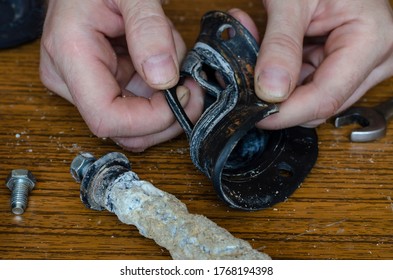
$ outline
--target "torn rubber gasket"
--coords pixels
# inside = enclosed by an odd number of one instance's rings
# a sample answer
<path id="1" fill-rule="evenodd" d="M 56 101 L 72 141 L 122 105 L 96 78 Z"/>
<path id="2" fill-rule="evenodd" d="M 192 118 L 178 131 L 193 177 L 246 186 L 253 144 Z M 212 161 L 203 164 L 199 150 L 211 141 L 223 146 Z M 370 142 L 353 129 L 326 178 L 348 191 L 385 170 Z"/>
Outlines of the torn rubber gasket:
<path id="1" fill-rule="evenodd" d="M 183 62 L 179 86 L 183 83 L 185 78 L 192 77 L 206 92 L 205 110 L 195 125 L 190 121 L 176 96 L 176 87 L 165 91 L 167 100 L 177 119 L 185 131 L 189 141 L 191 158 L 196 167 L 212 180 L 215 189 L 219 197 L 233 208 L 248 210 L 263 209 L 288 198 L 301 184 L 314 165 L 318 154 L 317 136 L 315 129 L 296 127 L 282 130 L 272 131 L 257 129 L 254 124 L 279 110 L 277 105 L 267 103 L 257 98 L 254 91 L 254 69 L 259 49 L 255 39 L 238 21 L 226 13 L 214 11 L 208 13 L 202 18 L 201 29 L 197 42 Z"/>

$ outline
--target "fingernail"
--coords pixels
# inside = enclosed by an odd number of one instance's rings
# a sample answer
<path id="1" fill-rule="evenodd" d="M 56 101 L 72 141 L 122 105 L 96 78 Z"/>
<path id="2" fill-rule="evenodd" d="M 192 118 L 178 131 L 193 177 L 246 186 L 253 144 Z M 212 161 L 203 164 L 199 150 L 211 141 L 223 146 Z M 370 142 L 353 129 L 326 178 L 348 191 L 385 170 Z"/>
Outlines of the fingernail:
<path id="1" fill-rule="evenodd" d="M 187 105 L 189 99 L 190 93 L 190 89 L 185 86 L 184 86 L 181 85 L 176 88 L 176 94 L 179 101 L 183 108 L 184 107 Z"/>
<path id="2" fill-rule="evenodd" d="M 177 79 L 178 73 L 178 69 L 171 55 L 164 54 L 160 55 L 153 56 L 144 62 L 142 66 L 144 74 L 148 83 L 161 89 L 167 88 L 173 81 Z"/>
<path id="3" fill-rule="evenodd" d="M 259 75 L 257 79 L 257 86 L 256 91 L 259 96 L 266 101 L 273 102 L 278 102 L 283 101 L 289 96 L 291 84 L 291 79 L 289 74 L 286 70 L 275 68 L 270 69 L 266 69 L 262 71 Z"/>

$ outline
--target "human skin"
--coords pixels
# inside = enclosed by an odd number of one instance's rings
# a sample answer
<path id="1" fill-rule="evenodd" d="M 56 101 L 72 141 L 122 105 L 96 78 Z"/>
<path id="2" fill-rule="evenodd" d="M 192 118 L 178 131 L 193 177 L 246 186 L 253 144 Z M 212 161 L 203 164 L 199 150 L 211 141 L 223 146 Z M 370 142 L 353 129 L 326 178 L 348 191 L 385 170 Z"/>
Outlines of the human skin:
<path id="1" fill-rule="evenodd" d="M 269 18 L 257 63 L 255 75 L 256 83 L 255 87 L 257 95 L 263 100 L 280 103 L 280 112 L 260 122 L 258 126 L 267 129 L 276 129 L 300 125 L 313 127 L 325 122 L 328 118 L 344 110 L 354 103 L 372 87 L 389 77 L 393 75 L 393 15 L 389 0 L 348 0 L 344 1 L 336 0 L 305 0 L 301 1 L 265 0 L 264 4 Z M 321 37 L 325 37 L 325 44 L 309 45 L 303 46 L 303 37 Z"/>
<path id="2" fill-rule="evenodd" d="M 91 131 L 98 137 L 110 137 L 118 144 L 131 151 L 141 151 L 153 145 L 168 140 L 181 132 L 161 90 L 176 85 L 179 78 L 179 61 L 184 57 L 186 50 L 184 42 L 162 10 L 161 1 L 151 0 L 98 0 L 90 1 L 68 0 L 48 1 L 48 9 L 42 37 L 40 71 L 42 81 L 47 87 L 75 105 Z M 195 120 L 201 113 L 203 101 L 202 90 L 191 81 L 187 81 L 186 86 L 178 90 L 180 102 L 191 119 Z M 190 95 L 189 89 L 194 93 Z"/>
<path id="3" fill-rule="evenodd" d="M 182 132 L 169 108 L 161 90 L 175 86 L 179 78 L 179 65 L 186 52 L 185 45 L 180 35 L 165 15 L 159 0 L 97 0 L 91 1 L 57 0 L 49 2 L 42 40 L 40 69 L 42 81 L 47 87 L 72 103 L 76 106 L 92 132 L 99 137 L 109 137 L 128 150 L 139 151 L 168 140 Z M 317 126 L 333 115 L 352 105 L 369 89 L 393 74 L 393 14 L 388 0 L 304 0 L 300 1 L 264 0 L 264 5 L 268 15 L 268 22 L 255 70 L 255 89 L 258 96 L 265 101 L 280 103 L 280 112 L 269 117 L 258 123 L 258 127 L 266 129 L 279 129 L 297 125 Z M 178 88 L 178 97 L 188 116 L 195 121 L 202 112 L 203 92 L 194 82 L 187 80 L 185 87 Z M 237 8 L 229 12 L 244 24 L 259 41 L 257 29 L 250 17 Z M 303 45 L 305 37 L 324 37 L 323 44 Z"/>

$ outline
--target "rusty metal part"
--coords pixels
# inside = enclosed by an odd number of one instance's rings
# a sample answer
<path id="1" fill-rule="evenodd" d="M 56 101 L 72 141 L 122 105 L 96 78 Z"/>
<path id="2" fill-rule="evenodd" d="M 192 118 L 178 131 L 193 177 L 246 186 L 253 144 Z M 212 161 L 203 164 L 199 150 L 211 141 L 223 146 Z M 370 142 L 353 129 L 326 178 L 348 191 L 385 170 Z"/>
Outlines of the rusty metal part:
<path id="1" fill-rule="evenodd" d="M 103 202 L 106 190 L 109 184 L 117 179 L 122 174 L 131 170 L 131 165 L 126 156 L 120 153 L 113 152 L 108 154 L 97 160 L 91 153 L 82 153 L 76 157 L 74 159 L 71 164 L 70 171 L 75 181 L 81 183 L 80 196 L 82 201 L 88 208 L 96 210 L 104 210 L 105 207 Z"/>
<path id="2" fill-rule="evenodd" d="M 36 183 L 36 179 L 30 171 L 23 169 L 16 169 L 12 170 L 6 180 L 6 185 L 11 192 L 11 209 L 14 214 L 19 215 L 23 214 L 27 206 L 29 193 L 34 188 Z"/>
<path id="3" fill-rule="evenodd" d="M 114 152 L 107 154 L 97 160 L 91 154 L 85 153 L 76 156 L 71 165 L 71 172 L 75 180 L 81 183 L 81 199 L 88 208 L 98 210 L 107 210 L 115 214 L 123 223 L 136 226 L 141 235 L 154 240 L 159 245 L 166 248 L 174 259 L 270 259 L 269 256 L 252 248 L 250 244 L 244 240 L 235 237 L 226 230 L 204 216 L 189 213 L 187 207 L 174 196 L 157 188 L 150 183 L 142 180 L 131 170 L 131 165 L 123 154 Z"/>
<path id="4" fill-rule="evenodd" d="M 212 180 L 215 189 L 220 198 L 234 208 L 246 210 L 256 210 L 268 207 L 287 198 L 296 190 L 312 168 L 317 158 L 318 151 L 316 130 L 297 127 L 278 131 L 269 131 L 257 129 L 254 124 L 279 110 L 277 105 L 264 102 L 257 97 L 254 91 L 254 69 L 259 49 L 255 39 L 238 21 L 226 13 L 214 11 L 206 14 L 202 19 L 200 35 L 193 49 L 189 52 L 182 65 L 180 85 L 188 78 L 193 78 L 206 92 L 205 110 L 195 125 L 188 118 L 176 96 L 176 87 L 166 91 L 167 100 L 177 119 L 187 135 L 190 145 L 191 158 L 196 167 Z"/>
<path id="5" fill-rule="evenodd" d="M 379 104 L 375 108 L 367 107 L 352 107 L 335 117 L 334 122 L 335 127 L 341 127 L 349 124 L 356 123 L 363 127 L 362 128 L 356 129 L 350 133 L 350 137 L 351 141 L 356 142 L 366 142 L 375 140 L 385 136 L 387 128 L 387 124 L 389 120 L 393 117 L 393 98 Z"/>

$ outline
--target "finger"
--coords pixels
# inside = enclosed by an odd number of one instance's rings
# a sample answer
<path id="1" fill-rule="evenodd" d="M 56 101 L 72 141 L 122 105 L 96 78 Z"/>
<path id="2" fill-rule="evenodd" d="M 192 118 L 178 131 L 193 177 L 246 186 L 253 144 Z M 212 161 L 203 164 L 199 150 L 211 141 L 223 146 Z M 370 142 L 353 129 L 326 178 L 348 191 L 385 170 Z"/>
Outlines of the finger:
<path id="1" fill-rule="evenodd" d="M 133 95 L 139 96 L 147 98 L 150 98 L 152 95 L 156 90 L 149 86 L 143 78 L 143 77 L 138 74 L 140 73 L 134 72 L 133 71 L 131 79 L 128 79 L 126 85 L 122 86 Z M 181 61 L 184 57 L 187 51 L 183 41 L 180 34 L 176 30 L 172 30 L 175 43 L 176 47 L 176 53 L 177 61 Z"/>
<path id="2" fill-rule="evenodd" d="M 117 54 L 117 65 L 116 69 L 114 73 L 115 78 L 121 88 L 126 88 L 132 78 L 137 74 L 131 60 L 130 56 L 127 54 Z"/>
<path id="3" fill-rule="evenodd" d="M 128 74 L 123 69 L 131 69 L 129 60 L 123 63 L 123 59 L 117 55 L 106 37 L 114 38 L 122 35 L 120 26 L 122 22 L 113 12 L 107 11 L 103 17 L 112 23 L 114 18 L 116 28 L 108 23 L 97 26 L 97 22 L 88 22 L 84 16 L 73 13 L 74 9 L 64 9 L 64 17 L 72 17 L 71 24 L 62 25 L 52 17 L 56 26 L 54 29 L 47 28 L 47 34 L 52 34 L 44 42 L 44 53 L 48 53 L 49 65 L 44 71 L 49 72 L 52 67 L 57 76 L 61 86 L 52 85 L 58 93 L 75 104 L 91 130 L 96 136 L 103 137 L 138 136 L 162 131 L 174 122 L 174 117 L 162 93 L 154 93 L 151 99 L 136 97 L 122 98 L 123 90 L 119 83 Z M 63 2 L 73 5 L 72 1 Z M 53 36 L 60 33 L 64 36 Z M 89 5 L 89 1 L 83 4 Z M 53 30 L 58 31 L 53 34 Z"/>
<path id="4" fill-rule="evenodd" d="M 142 97 L 147 98 L 151 98 L 151 97 L 156 90 L 148 86 L 141 76 L 140 75 L 136 73 L 136 74 L 132 76 L 131 80 L 129 82 L 125 87 L 126 91 L 130 93 L 129 95 L 131 96 L 133 95 Z"/>
<path id="5" fill-rule="evenodd" d="M 67 48 L 67 65 L 62 73 L 63 78 L 68 86 L 69 91 L 72 95 L 72 99 L 91 130 L 96 135 L 102 137 L 128 136 L 150 134 L 162 130 L 170 125 L 174 120 L 173 116 L 162 93 L 155 93 L 151 99 L 136 97 L 126 98 L 122 98 L 122 90 L 114 76 L 115 68 L 113 69 L 112 61 L 114 57 L 111 53 L 111 47 L 102 34 L 85 35 L 84 33 L 79 35 L 85 37 L 79 42 L 78 49 L 72 48 Z M 78 41 L 79 34 L 76 34 L 76 37 Z"/>
<path id="6" fill-rule="evenodd" d="M 347 109 L 360 99 L 364 94 L 377 84 L 383 81 L 391 75 L 392 70 L 386 69 L 390 67 L 389 63 L 385 63 L 373 70 L 370 74 L 353 94 L 346 100 L 344 102 L 337 111 L 323 118 L 318 119 L 314 120 L 301 124 L 301 126 L 311 128 L 316 127 L 326 122 L 328 118 L 341 112 Z"/>
<path id="7" fill-rule="evenodd" d="M 166 100 L 162 94 L 157 92 L 149 99 L 138 97 L 123 98 L 123 90 L 120 86 L 118 80 L 124 79 L 118 76 L 121 75 L 128 76 L 125 69 L 132 70 L 128 62 L 121 63 L 122 59 L 117 60 L 109 43 L 102 34 L 90 34 L 91 38 L 83 34 L 83 40 L 78 40 L 78 33 L 76 39 L 79 43 L 78 49 L 64 47 L 68 52 L 66 56 L 67 63 L 61 65 L 66 65 L 61 73 L 71 97 L 72 102 L 77 106 L 82 116 L 93 133 L 100 137 L 127 136 L 132 136 L 148 134 L 162 130 L 171 124 L 174 120 L 173 115 L 168 106 Z M 113 61 L 118 61 L 118 68 L 113 63 Z"/>
<path id="8" fill-rule="evenodd" d="M 138 136 L 128 137 L 116 137 L 112 138 L 117 144 L 127 150 L 135 152 L 140 152 L 146 149 L 159 143 L 164 142 L 180 134 L 182 130 L 179 124 L 174 121 L 173 120 L 172 124 L 165 128 L 161 131 L 150 134 Z M 181 104 L 185 104 L 190 97 L 190 92 L 188 88 L 184 87 L 178 87 L 177 92 L 180 99 Z"/>
<path id="9" fill-rule="evenodd" d="M 329 115 L 324 118 L 319 119 L 304 123 L 302 126 L 311 127 L 315 127 L 325 122 L 329 117 L 337 114 L 347 109 L 360 99 L 364 94 L 377 84 L 378 84 L 390 77 L 393 73 L 393 67 L 392 69 L 393 61 L 393 57 L 391 56 L 387 59 L 381 59 L 381 64 L 374 68 L 364 81 L 361 83 L 354 93 L 349 96 L 339 108 L 336 112 L 333 112 Z"/>
<path id="10" fill-rule="evenodd" d="M 101 137 L 115 137 L 138 136 L 159 132 L 165 129 L 174 122 L 174 117 L 162 92 L 156 92 L 148 99 L 143 97 L 133 96 L 126 96 L 121 93 L 112 100 L 108 99 L 104 96 L 99 96 L 96 91 L 97 95 L 89 100 L 87 96 L 76 103 L 79 109 L 93 133 Z M 115 80 L 111 82 L 107 86 L 102 88 L 103 92 L 107 93 L 116 86 Z M 182 104 L 187 101 L 184 95 L 178 95 L 178 99 Z M 83 90 L 82 86 L 78 87 Z"/>
<path id="11" fill-rule="evenodd" d="M 332 38 L 336 44 L 330 47 L 328 45 L 325 50 L 327 54 L 326 58 L 314 73 L 311 82 L 299 87 L 292 93 L 291 97 L 280 105 L 280 112 L 260 122 L 258 126 L 267 129 L 276 129 L 289 127 L 301 124 L 317 124 L 326 119 L 334 115 L 345 107 L 354 102 L 363 95 L 370 85 L 375 85 L 373 75 L 370 76 L 372 69 L 375 69 L 375 64 L 378 60 L 371 47 L 369 50 L 364 44 L 357 46 L 345 44 L 338 38 Z M 359 59 L 359 57 L 367 57 L 371 59 Z"/>
<path id="12" fill-rule="evenodd" d="M 128 150 L 135 152 L 140 152 L 152 146 L 169 140 L 180 134 L 183 131 L 178 122 L 173 122 L 169 127 L 162 131 L 148 135 L 144 136 L 136 137 L 130 137 L 114 138 L 113 140 L 119 145 Z M 192 80 L 186 80 L 185 85 L 189 89 L 188 93 L 190 93 L 188 97 L 189 99 L 188 103 L 184 107 L 185 112 L 190 120 L 195 123 L 200 116 L 203 110 L 204 100 L 203 93 L 200 87 Z"/>
<path id="13" fill-rule="evenodd" d="M 137 71 L 141 75 L 148 85 L 156 89 L 165 89 L 175 85 L 179 78 L 179 66 L 177 58 L 175 44 L 171 26 L 162 9 L 160 1 L 134 0 L 136 1 L 119 1 L 119 9 L 124 18 L 126 29 L 126 34 L 129 51 Z"/>
<path id="14" fill-rule="evenodd" d="M 323 46 L 308 46 L 310 47 L 305 47 L 303 53 L 303 62 L 300 73 L 297 83 L 297 87 L 303 84 L 308 83 L 312 81 L 315 70 L 317 69 L 322 62 L 325 57 L 324 53 L 324 49 Z"/>
<path id="15" fill-rule="evenodd" d="M 52 59 L 44 47 L 41 47 L 39 73 L 40 71 L 40 78 L 42 82 L 50 91 L 55 92 L 74 105 L 74 102 L 67 86 L 64 81 L 60 76 L 56 68 Z"/>
<path id="16" fill-rule="evenodd" d="M 117 59 L 114 62 L 118 64 L 114 67 L 118 68 L 114 71 L 115 77 L 119 84 L 121 88 L 126 88 L 130 81 L 135 75 L 137 73 L 133 65 L 131 58 L 129 54 L 126 40 L 125 36 L 122 36 L 114 38 L 108 38 L 111 47 L 112 47 Z"/>
<path id="17" fill-rule="evenodd" d="M 170 127 L 165 130 L 161 132 L 149 135 L 137 137 L 132 137 L 112 138 L 115 143 L 124 149 L 134 152 L 142 152 L 148 148 L 167 141 L 181 134 L 182 130 L 179 124 L 173 123 Z"/>
<path id="18" fill-rule="evenodd" d="M 98 45 L 97 49 L 85 47 L 90 51 L 87 55 L 73 56 L 79 63 L 74 64 L 66 80 L 78 108 L 92 132 L 99 137 L 120 137 L 139 136 L 148 134 L 157 133 L 164 130 L 174 122 L 174 116 L 167 103 L 165 98 L 161 92 L 149 93 L 149 99 L 134 96 L 123 98 L 125 91 L 119 86 L 118 79 L 114 78 L 114 72 L 121 71 L 121 59 L 118 59 L 118 70 L 113 67 L 113 58 L 111 54 L 113 51 L 110 45 L 101 34 L 95 34 L 95 38 L 91 40 L 99 43 L 90 43 L 89 46 Z M 173 35 L 180 44 L 182 43 L 181 36 L 176 33 Z M 180 47 L 177 56 L 184 55 L 185 48 Z M 146 88 L 141 91 L 150 90 Z M 94 72 L 89 70 L 94 68 Z"/>
<path id="19" fill-rule="evenodd" d="M 302 49 L 304 34 L 310 18 L 307 9 L 303 9 L 301 5 L 290 3 L 288 1 L 280 0 L 270 1 L 266 0 L 265 5 L 268 15 L 268 20 L 255 71 L 255 78 L 256 84 L 255 86 L 256 94 L 262 99 L 269 102 L 280 102 L 288 98 L 290 94 L 294 89 L 298 80 L 302 63 Z"/>
<path id="20" fill-rule="evenodd" d="M 105 44 L 101 45 L 102 40 L 96 39 L 95 33 L 102 33 L 109 37 L 113 37 L 120 36 L 122 31 L 121 17 L 109 9 L 101 2 L 95 3 L 84 1 L 81 8 L 75 8 L 76 1 L 49 1 L 41 42 L 40 67 L 40 73 L 42 81 L 47 87 L 75 105 L 72 94 L 65 80 L 71 71 L 73 64 L 79 64 L 78 59 L 74 58 L 81 56 L 92 56 L 97 49 L 106 51 L 107 64 L 111 71 L 116 72 L 117 60 L 112 49 L 108 49 Z"/>

